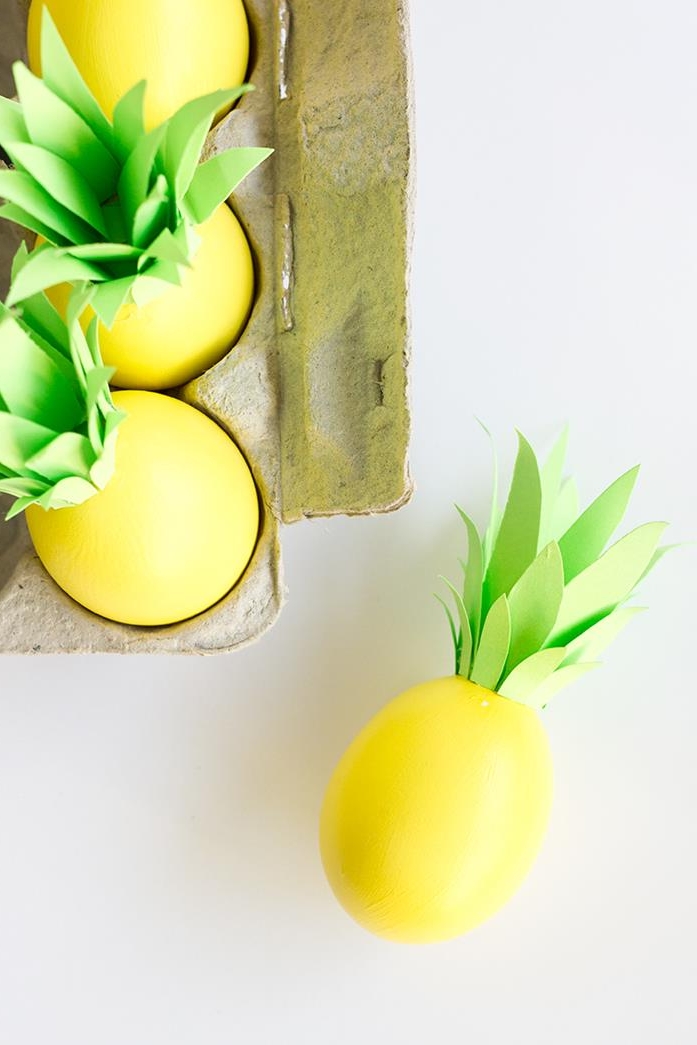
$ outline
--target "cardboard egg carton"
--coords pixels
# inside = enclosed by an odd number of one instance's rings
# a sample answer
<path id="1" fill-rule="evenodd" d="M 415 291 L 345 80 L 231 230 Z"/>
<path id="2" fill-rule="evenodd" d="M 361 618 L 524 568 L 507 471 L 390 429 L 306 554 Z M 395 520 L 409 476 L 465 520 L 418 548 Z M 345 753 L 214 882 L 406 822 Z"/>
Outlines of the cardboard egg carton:
<path id="1" fill-rule="evenodd" d="M 263 524 L 252 562 L 234 590 L 212 609 L 182 624 L 150 628 L 118 625 L 84 610 L 54 585 L 33 551 L 22 516 L 0 526 L 0 649 L 8 653 L 101 652 L 119 653 L 214 653 L 232 650 L 259 637 L 275 620 L 284 601 L 279 526 L 310 516 L 383 513 L 400 507 L 412 493 L 407 461 L 409 426 L 408 389 L 409 329 L 407 291 L 412 205 L 412 108 L 406 13 L 400 0 L 245 0 L 253 41 L 248 79 L 256 88 L 210 133 L 209 156 L 227 145 L 273 145 L 276 154 L 243 182 L 232 203 L 251 243 L 256 260 L 257 294 L 251 318 L 241 340 L 217 366 L 175 393 L 214 418 L 242 449 L 254 474 L 263 504 Z M 0 75 L 2 92 L 11 94 L 10 62 L 25 53 L 26 4 L 0 0 Z M 0 222 L 0 281 L 3 292 L 20 233 Z"/>

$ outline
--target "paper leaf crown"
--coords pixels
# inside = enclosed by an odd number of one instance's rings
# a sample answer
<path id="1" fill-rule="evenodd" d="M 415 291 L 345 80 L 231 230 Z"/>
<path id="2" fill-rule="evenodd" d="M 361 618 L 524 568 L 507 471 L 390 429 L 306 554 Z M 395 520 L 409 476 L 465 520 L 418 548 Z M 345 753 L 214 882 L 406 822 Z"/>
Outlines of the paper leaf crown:
<path id="1" fill-rule="evenodd" d="M 130 300 L 141 306 L 164 289 L 161 283 L 181 283 L 180 265 L 190 265 L 199 243 L 194 227 L 204 222 L 244 178 L 273 151 L 265 148 L 232 148 L 200 164 L 206 137 L 216 113 L 252 88 L 246 85 L 218 91 L 187 103 L 167 121 L 146 134 L 142 107 L 147 83 L 138 83 L 117 104 L 111 121 L 107 119 L 72 60 L 47 9 L 43 12 L 41 43 L 43 79 L 35 77 L 21 61 L 12 66 L 19 102 L 0 97 L 0 143 L 16 169 L 0 171 L 0 195 L 8 202 L 0 208 L 0 216 L 42 236 L 48 242 L 34 251 L 11 285 L 9 306 L 61 282 L 87 282 L 97 285 L 90 304 L 109 328 L 122 305 Z"/>
<path id="2" fill-rule="evenodd" d="M 455 649 L 455 672 L 488 689 L 531 707 L 542 708 L 562 687 L 597 666 L 597 657 L 641 608 L 625 605 L 640 581 L 668 548 L 657 546 L 666 523 L 652 522 L 638 527 L 604 551 L 624 514 L 639 470 L 634 468 L 619 477 L 579 516 L 577 490 L 573 479 L 562 481 L 567 439 L 565 431 L 541 469 L 529 443 L 519 434 L 519 448 L 507 503 L 503 513 L 499 513 L 495 480 L 491 518 L 483 538 L 468 515 L 457 507 L 468 533 L 468 561 L 462 564 L 465 584 L 459 589 L 447 581 L 457 610 L 454 616 L 444 601 Z"/>
<path id="3" fill-rule="evenodd" d="M 117 428 L 125 415 L 114 407 L 108 384 L 115 370 L 103 366 L 98 343 L 98 321 L 95 317 L 85 334 L 78 319 L 94 293 L 94 288 L 73 290 L 65 321 L 42 292 L 26 299 L 18 312 L 0 303 L 0 492 L 17 498 L 6 516 L 10 519 L 35 502 L 48 509 L 80 504 L 106 486 L 114 471 Z M 17 279 L 31 259 L 23 245 L 15 257 L 12 274 Z"/>

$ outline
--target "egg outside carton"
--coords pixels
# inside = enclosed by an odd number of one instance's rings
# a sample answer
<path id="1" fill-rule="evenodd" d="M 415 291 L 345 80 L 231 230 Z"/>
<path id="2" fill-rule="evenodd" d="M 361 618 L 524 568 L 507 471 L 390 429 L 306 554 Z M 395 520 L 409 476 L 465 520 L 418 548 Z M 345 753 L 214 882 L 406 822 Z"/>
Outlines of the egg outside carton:
<path id="1" fill-rule="evenodd" d="M 258 639 L 275 622 L 284 601 L 279 525 L 314 516 L 371 514 L 396 510 L 410 499 L 412 488 L 407 459 L 409 431 L 408 368 L 410 345 L 408 285 L 413 205 L 413 101 L 406 7 L 398 0 L 323 0 L 244 0 L 253 41 L 248 79 L 256 87 L 209 135 L 207 156 L 229 145 L 273 145 L 276 154 L 246 180 L 235 195 L 233 207 L 252 245 L 258 287 L 249 323 L 235 348 L 210 371 L 173 393 L 215 419 L 237 443 L 251 467 L 262 502 L 262 525 L 254 555 L 240 583 L 217 605 L 189 621 L 163 627 L 134 627 L 103 620 L 74 603 L 47 575 L 34 552 L 22 516 L 0 527 L 0 650 L 16 654 L 73 652 L 210 654 L 231 651 Z M 0 0 L 0 9 L 7 32 L 3 60 L 23 56 L 27 4 L 19 0 Z M 0 267 L 4 276 L 18 241 L 13 229 L 0 227 Z"/>

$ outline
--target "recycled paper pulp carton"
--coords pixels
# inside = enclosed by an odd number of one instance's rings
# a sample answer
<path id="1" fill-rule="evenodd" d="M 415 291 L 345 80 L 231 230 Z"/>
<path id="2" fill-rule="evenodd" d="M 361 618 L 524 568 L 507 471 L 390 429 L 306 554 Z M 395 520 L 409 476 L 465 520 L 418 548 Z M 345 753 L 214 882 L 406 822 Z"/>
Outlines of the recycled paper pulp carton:
<path id="1" fill-rule="evenodd" d="M 221 423 L 242 449 L 254 473 L 263 505 L 263 524 L 254 557 L 238 586 L 216 606 L 190 621 L 165 627 L 145 628 L 107 622 L 78 606 L 53 583 L 34 554 L 22 516 L 0 526 L 0 649 L 9 653 L 72 652 L 215 653 L 234 649 L 259 637 L 275 620 L 283 600 L 279 527 L 306 517 L 384 512 L 399 508 L 412 493 L 407 460 L 409 426 L 408 385 L 409 330 L 407 300 L 412 194 L 410 164 L 412 141 L 411 85 L 405 8 L 399 0 L 245 0 L 254 43 L 248 78 L 256 87 L 209 135 L 209 156 L 225 145 L 273 145 L 276 154 L 243 183 L 232 202 L 254 249 L 258 292 L 250 321 L 240 341 L 217 366 L 175 393 Z M 26 3 L 0 0 L 0 86 L 4 94 L 12 94 L 11 61 L 25 54 Z M 20 233 L 4 221 L 0 226 L 0 280 L 3 292 Z"/>

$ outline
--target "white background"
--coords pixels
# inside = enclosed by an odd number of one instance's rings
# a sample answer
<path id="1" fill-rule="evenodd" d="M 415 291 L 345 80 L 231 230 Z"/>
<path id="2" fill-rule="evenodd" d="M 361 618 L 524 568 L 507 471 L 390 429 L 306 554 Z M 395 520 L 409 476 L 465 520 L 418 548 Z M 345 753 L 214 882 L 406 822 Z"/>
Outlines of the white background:
<path id="1" fill-rule="evenodd" d="M 556 805 L 546 847 L 522 891 L 499 916 L 461 941 L 418 949 L 383 943 L 355 927 L 337 906 L 322 876 L 316 841 L 318 807 L 332 766 L 356 730 L 391 696 L 411 683 L 450 670 L 448 637 L 432 594 L 437 573 L 452 570 L 463 538 L 451 505 L 457 497 L 483 520 L 490 473 L 488 447 L 473 417 L 490 422 L 510 469 L 516 424 L 542 449 L 567 418 L 572 424 L 572 462 L 586 498 L 639 459 L 644 466 L 629 523 L 667 517 L 675 540 L 695 537 L 695 347 L 697 336 L 697 8 L 691 0 L 417 1 L 412 15 L 418 108 L 418 229 L 414 264 L 413 469 L 419 488 L 412 505 L 393 517 L 300 524 L 283 534 L 290 600 L 277 627 L 255 649 L 216 659 L 4 659 L 0 700 L 0 1041 L 13 1045 L 342 1045 L 416 1042 L 537 1045 L 686 1045 L 697 1040 L 694 1011 L 697 758 L 694 634 L 697 552 L 687 548 L 666 561 L 644 589 L 652 610 L 633 623 L 599 671 L 563 694 L 545 716 L 557 765 Z"/>

